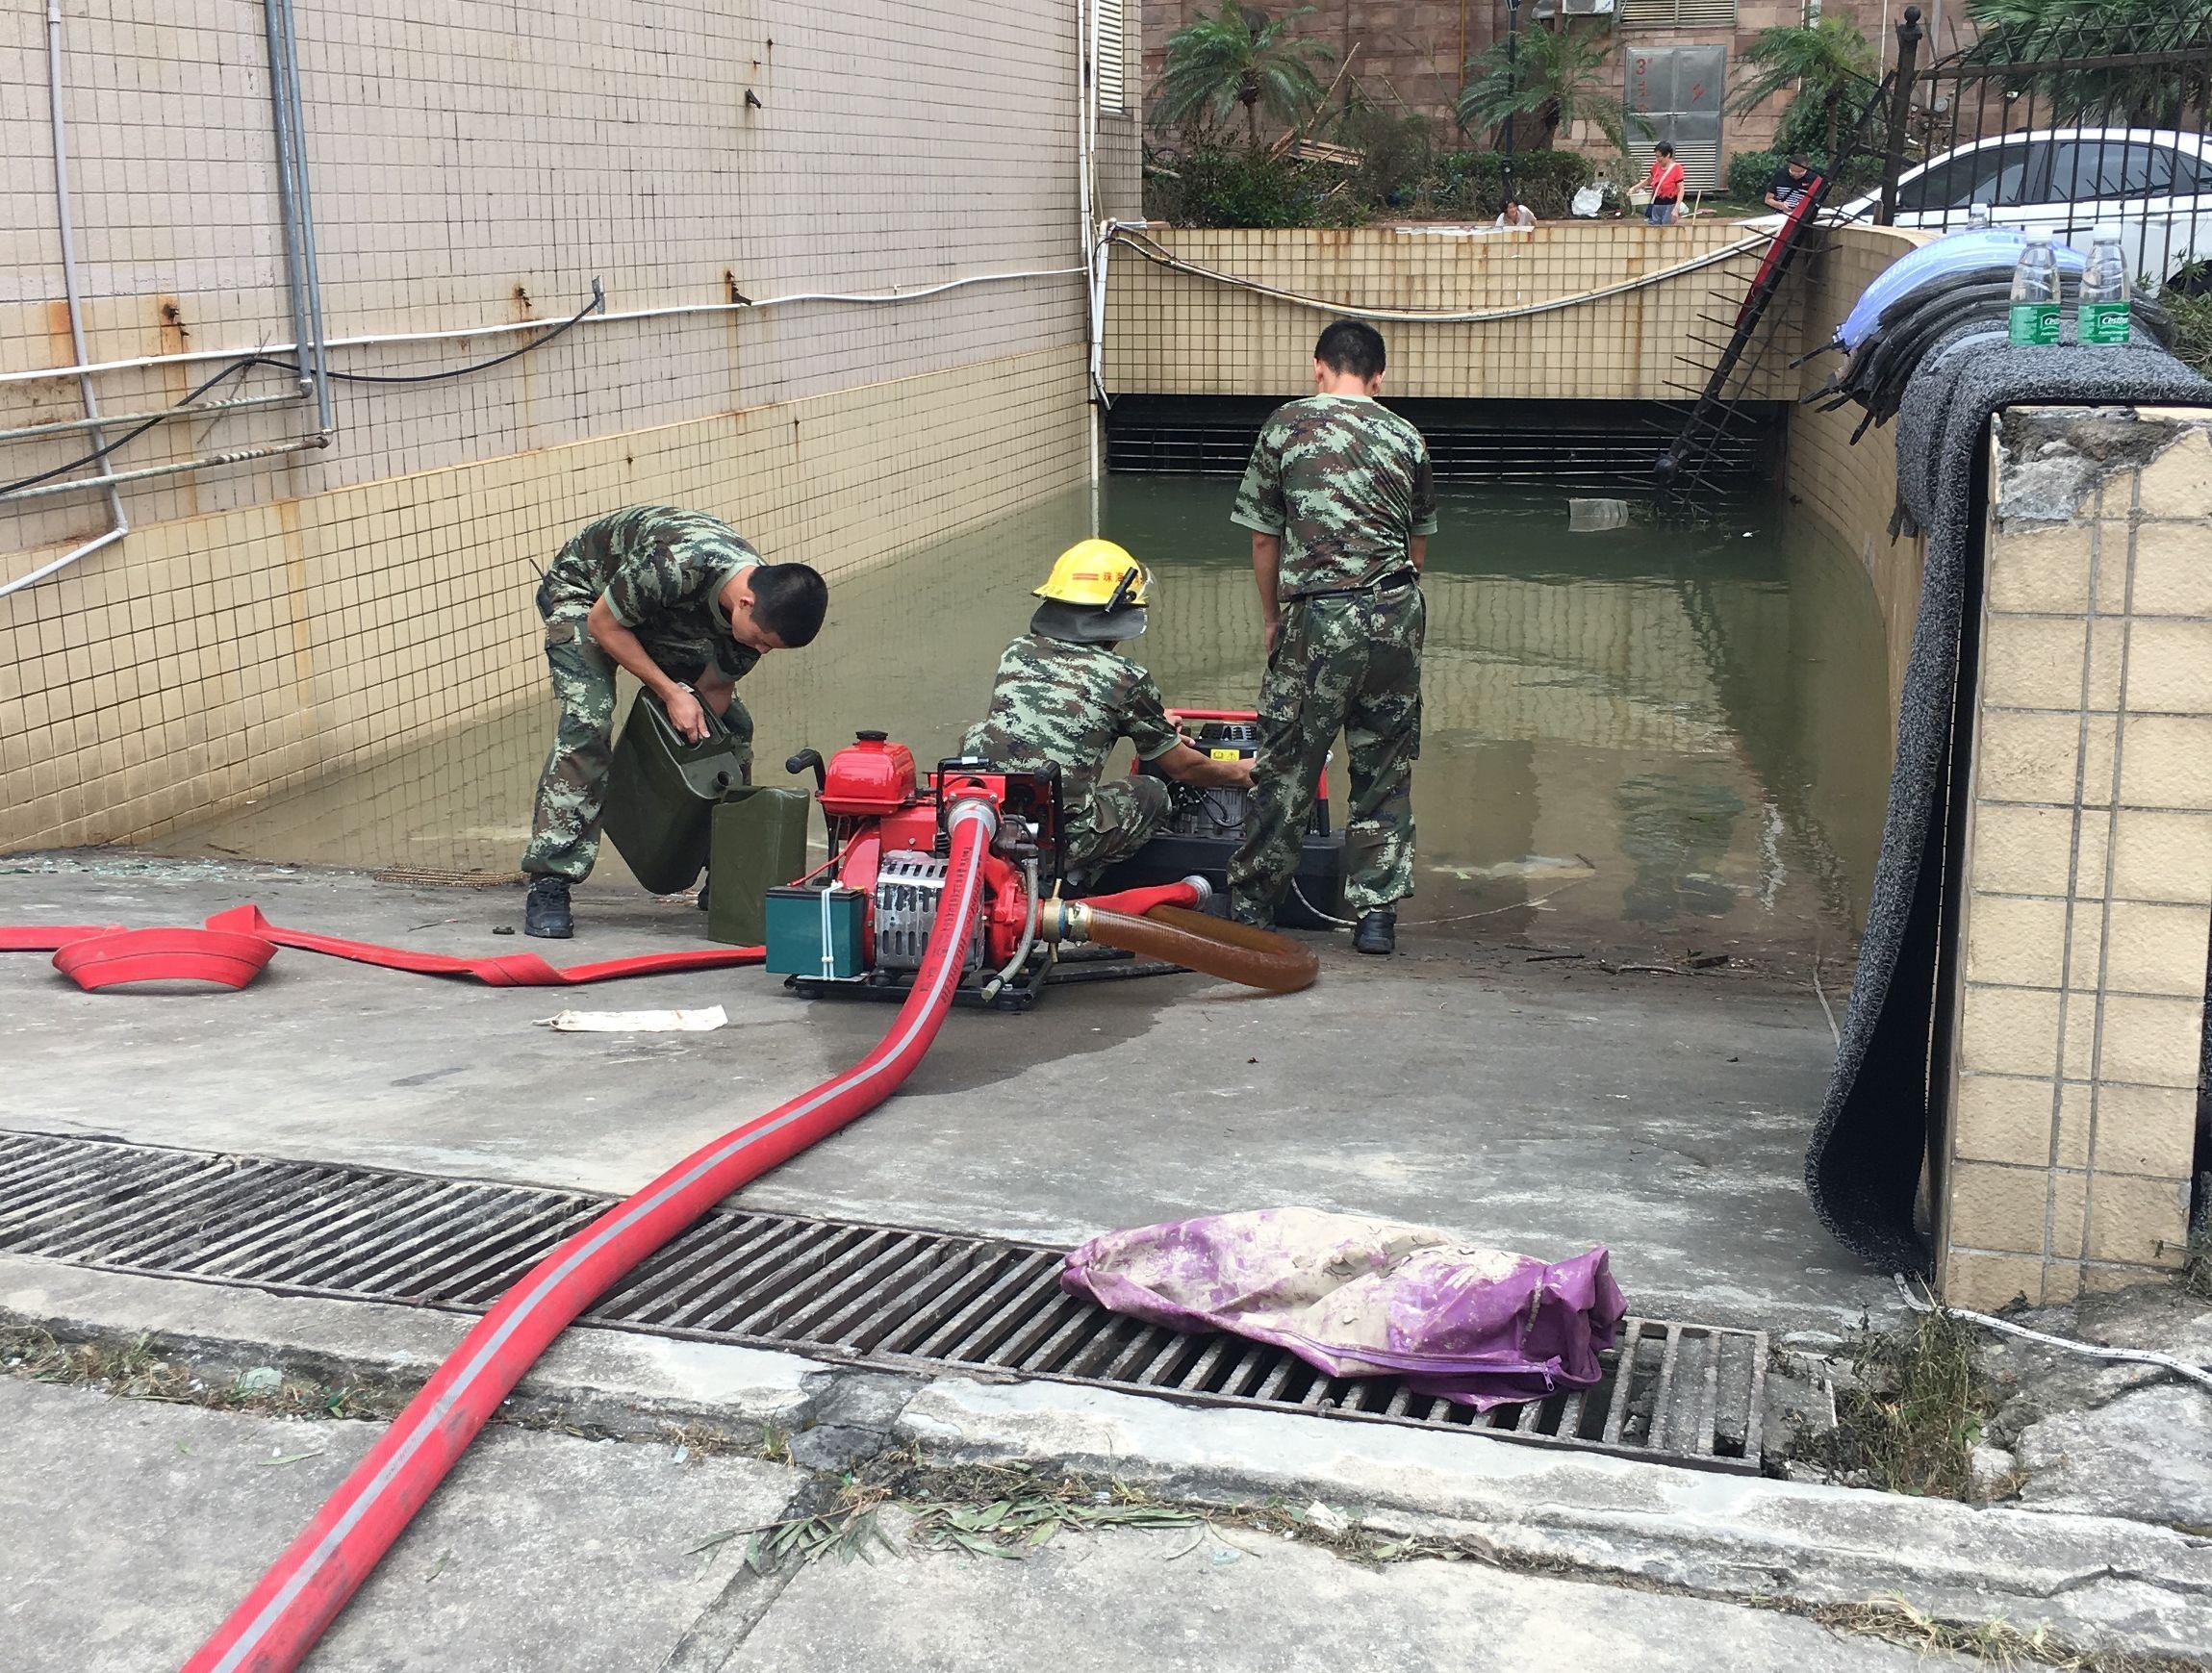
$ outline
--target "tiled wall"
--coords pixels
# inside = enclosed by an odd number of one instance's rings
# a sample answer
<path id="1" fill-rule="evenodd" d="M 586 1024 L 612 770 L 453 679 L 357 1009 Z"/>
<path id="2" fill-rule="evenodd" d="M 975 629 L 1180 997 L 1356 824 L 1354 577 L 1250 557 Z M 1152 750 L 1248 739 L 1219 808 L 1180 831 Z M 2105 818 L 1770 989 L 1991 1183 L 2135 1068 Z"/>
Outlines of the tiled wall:
<path id="1" fill-rule="evenodd" d="M 749 410 L 155 524 L 48 582 L 0 602 L 0 850 L 127 840 L 388 754 L 396 743 L 437 734 L 539 691 L 544 679 L 534 572 L 581 521 L 629 503 L 677 503 L 723 515 L 773 558 L 811 562 L 832 579 L 935 535 L 995 517 L 1083 480 L 1088 461 L 1081 353 L 1070 346 Z"/>
<path id="2" fill-rule="evenodd" d="M 1544 224 L 1529 232 L 1449 235 L 1390 229 L 1193 230 L 1151 227 L 1141 235 L 1182 262 L 1297 293 L 1379 310 L 1466 312 L 1524 309 L 1665 272 L 1747 241 L 1742 227 L 1708 220 L 1661 229 L 1624 222 Z M 1694 393 L 1714 353 L 1691 339 L 1716 335 L 1697 316 L 1714 308 L 1709 292 L 1743 293 L 1760 257 L 1753 247 L 1726 261 L 1604 298 L 1491 322 L 1382 324 L 1392 351 L 1388 393 L 1402 396 L 1676 399 Z M 1330 314 L 1157 266 L 1126 245 L 1113 250 L 1106 324 L 1106 383 L 1115 393 L 1241 394 L 1302 392 L 1308 387 L 1311 343 Z M 1792 291 L 1767 317 L 1772 346 L 1749 390 L 1757 398 L 1793 399 L 1799 380 L 1785 365 L 1794 352 L 1802 291 Z"/>
<path id="3" fill-rule="evenodd" d="M 1802 405 L 1791 409 L 1786 485 L 1788 493 L 1858 557 L 1870 578 L 1883 621 L 1890 675 L 1891 718 L 1894 723 L 1920 598 L 1926 543 L 1918 534 L 1893 539 L 1888 529 L 1897 492 L 1894 427 L 1870 428 L 1853 442 L 1865 414 L 1853 404 L 1829 414 Z M 1921 239 L 1921 235 L 1864 225 L 1827 230 L 1820 248 L 1807 256 L 1801 319 L 1804 351 L 1828 342 L 1869 282 Z M 1827 353 L 1808 362 L 1800 372 L 1804 392 L 1813 391 L 1844 364 L 1841 356 Z"/>
<path id="4" fill-rule="evenodd" d="M 1945 1293 L 1960 1305 L 1996 1306 L 2018 1295 L 2049 1303 L 2158 1276 L 2179 1264 L 2185 1240 L 2212 915 L 2212 410 L 2017 410 L 2001 415 L 1986 570 L 1974 762 L 1963 884 L 1961 1024 L 1950 1075 L 1954 1112 L 1938 1230 Z M 2051 469 L 2073 459 L 2087 483 L 2071 517 L 2052 515 Z"/>
<path id="5" fill-rule="evenodd" d="M 527 569 L 590 514 L 635 498 L 676 498 L 725 512 L 784 554 L 846 568 L 1065 486 L 1086 468 L 1078 164 L 1075 0 L 888 0 L 575 1 L 521 11 L 490 0 L 294 0 L 328 333 L 338 340 L 565 317 L 600 283 L 618 315 L 820 292 L 910 291 L 971 275 L 1028 275 L 894 305 L 823 302 L 590 322 L 501 368 L 433 385 L 339 384 L 335 441 L 325 451 L 157 479 L 124 491 L 132 534 L 58 577 L 0 599 L 0 846 L 122 839 L 421 736 L 539 679 Z M 63 0 L 72 193 L 92 360 L 253 349 L 289 341 L 261 0 Z M 77 384 L 6 375 L 69 364 L 48 124 L 43 6 L 12 0 L 0 12 L 0 141 L 13 168 L 0 208 L 0 429 L 79 417 Z M 160 427 L 115 453 L 123 470 L 300 438 L 314 429 L 310 409 L 283 407 Z M 0 583 L 107 527 L 100 497 L 0 503 Z M 517 345 L 503 335 L 461 342 L 340 345 L 337 367 L 371 377 L 458 368 Z M 97 381 L 111 415 L 165 408 L 227 360 L 117 368 Z M 87 444 L 82 435 L 0 443 L 0 483 L 65 463 Z M 1133 199 L 1134 148 L 1105 132 L 1102 124 L 1103 202 Z M 280 393 L 291 377 L 254 366 L 218 393 Z"/>

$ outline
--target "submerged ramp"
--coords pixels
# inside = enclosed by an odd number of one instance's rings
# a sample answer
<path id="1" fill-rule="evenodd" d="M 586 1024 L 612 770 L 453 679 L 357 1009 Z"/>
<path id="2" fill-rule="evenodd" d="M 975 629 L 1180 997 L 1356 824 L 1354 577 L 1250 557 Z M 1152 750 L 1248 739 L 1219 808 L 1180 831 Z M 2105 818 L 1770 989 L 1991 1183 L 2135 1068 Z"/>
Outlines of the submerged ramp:
<path id="1" fill-rule="evenodd" d="M 1951 355 L 1913 379 L 1900 412 L 1897 438 L 1899 512 L 1927 534 L 1926 566 L 1900 701 L 1897 747 L 1872 898 L 1833 1074 L 1805 1162 L 1808 1193 L 1823 1223 L 1846 1247 L 1893 1270 L 1925 1273 L 1930 1255 L 1915 1223 L 1915 1202 L 1952 1027 L 1945 993 L 1955 951 L 1958 824 L 1968 774 L 1987 496 L 1986 440 L 1993 415 L 2011 406 L 2204 402 L 2212 386 L 2160 349 L 2009 346 Z"/>

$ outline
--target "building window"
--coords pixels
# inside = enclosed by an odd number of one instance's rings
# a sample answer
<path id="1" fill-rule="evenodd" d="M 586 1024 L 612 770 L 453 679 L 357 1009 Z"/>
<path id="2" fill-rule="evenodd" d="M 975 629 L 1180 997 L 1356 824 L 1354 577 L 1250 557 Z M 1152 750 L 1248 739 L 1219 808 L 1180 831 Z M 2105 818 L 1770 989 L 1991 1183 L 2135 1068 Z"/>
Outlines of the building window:
<path id="1" fill-rule="evenodd" d="M 1725 83 L 1726 47 L 1718 45 L 1687 45 L 1658 48 L 1631 48 L 1624 56 L 1630 150 L 1640 166 L 1647 168 L 1659 140 L 1670 140 L 1684 171 L 1686 188 L 1712 192 L 1721 188 L 1721 113 Z"/>
<path id="2" fill-rule="evenodd" d="M 1703 29 L 1734 29 L 1737 21 L 1737 0 L 1617 0 L 1617 22 L 1623 30 Z"/>
<path id="3" fill-rule="evenodd" d="M 1097 10 L 1098 56 L 1096 74 L 1099 109 L 1106 113 L 1124 113 L 1128 108 L 1125 63 L 1125 0 L 1094 0 Z"/>

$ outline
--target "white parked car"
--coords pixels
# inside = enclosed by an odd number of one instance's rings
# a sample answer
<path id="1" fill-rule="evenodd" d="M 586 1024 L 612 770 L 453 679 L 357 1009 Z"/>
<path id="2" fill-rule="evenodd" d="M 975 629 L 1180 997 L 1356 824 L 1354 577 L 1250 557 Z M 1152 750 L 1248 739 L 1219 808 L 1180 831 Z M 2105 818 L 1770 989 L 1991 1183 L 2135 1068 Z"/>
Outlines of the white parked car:
<path id="1" fill-rule="evenodd" d="M 2095 232 L 2101 226 L 2118 232 L 2132 270 L 2153 291 L 2191 262 L 2212 259 L 2212 136 L 2152 129 L 2076 128 L 2028 131 L 1982 139 L 1903 172 L 1899 180 L 1895 223 L 1902 227 L 1943 231 L 1966 228 L 1973 205 L 1987 206 L 1996 225 L 2049 228 L 2053 240 L 2088 253 Z M 1870 193 L 1830 209 L 1836 218 L 1870 219 L 1878 205 L 1879 193 Z"/>

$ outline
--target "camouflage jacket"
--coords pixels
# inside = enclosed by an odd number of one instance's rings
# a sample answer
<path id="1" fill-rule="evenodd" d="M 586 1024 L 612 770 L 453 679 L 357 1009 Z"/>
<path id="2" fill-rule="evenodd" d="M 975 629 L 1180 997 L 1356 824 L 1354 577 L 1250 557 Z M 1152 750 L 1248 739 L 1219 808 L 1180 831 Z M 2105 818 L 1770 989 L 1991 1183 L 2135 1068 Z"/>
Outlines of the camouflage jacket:
<path id="1" fill-rule="evenodd" d="M 1302 594 L 1368 585 L 1407 563 L 1409 537 L 1435 532 L 1437 497 L 1426 444 L 1414 426 L 1369 398 L 1317 394 L 1278 408 L 1263 426 L 1238 491 L 1231 520 L 1258 532 L 1279 535 L 1283 539 L 1279 596 L 1285 601 Z"/>
<path id="2" fill-rule="evenodd" d="M 563 546 L 545 575 L 537 596 L 538 609 L 550 621 L 580 620 L 603 593 L 617 621 L 632 629 L 657 663 L 675 677 L 696 677 L 711 666 L 732 680 L 741 677 L 758 662 L 759 652 L 735 641 L 719 595 L 734 573 L 760 562 L 758 551 L 725 523 L 706 514 L 663 507 L 632 507 L 605 516 L 585 526 Z"/>
<path id="3" fill-rule="evenodd" d="M 1108 753 L 1118 737 L 1130 738 L 1140 760 L 1157 759 L 1180 741 L 1152 674 L 1136 663 L 1106 646 L 1054 640 L 1032 633 L 1014 640 L 1001 659 L 987 715 L 967 731 L 961 751 L 1005 768 L 1035 770 L 1056 762 L 1061 769 L 1063 813 L 1071 823 L 1086 813 Z"/>

